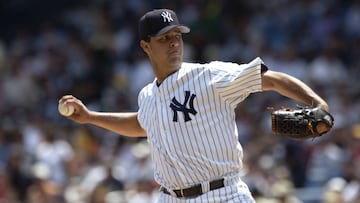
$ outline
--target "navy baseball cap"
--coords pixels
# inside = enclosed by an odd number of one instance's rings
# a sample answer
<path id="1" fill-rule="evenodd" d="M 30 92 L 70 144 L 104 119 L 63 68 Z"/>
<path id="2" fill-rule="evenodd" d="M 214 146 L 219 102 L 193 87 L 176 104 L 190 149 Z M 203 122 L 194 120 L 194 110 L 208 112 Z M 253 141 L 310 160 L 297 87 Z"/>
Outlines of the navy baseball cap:
<path id="1" fill-rule="evenodd" d="M 190 28 L 186 26 L 179 23 L 179 21 L 175 12 L 169 9 L 156 9 L 151 11 L 150 11 L 145 14 L 140 18 L 139 23 L 139 36 L 141 40 L 144 40 L 150 37 L 158 36 L 163 34 L 169 31 L 174 28 L 178 28 L 182 33 L 186 33 L 190 32 Z"/>

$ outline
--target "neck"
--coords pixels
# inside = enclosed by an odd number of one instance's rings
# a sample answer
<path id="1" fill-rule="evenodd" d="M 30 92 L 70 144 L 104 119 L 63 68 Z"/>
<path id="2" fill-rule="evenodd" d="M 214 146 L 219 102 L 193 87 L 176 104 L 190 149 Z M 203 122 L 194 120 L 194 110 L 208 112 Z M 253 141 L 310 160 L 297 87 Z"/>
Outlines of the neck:
<path id="1" fill-rule="evenodd" d="M 161 67 L 152 65 L 154 73 L 157 79 L 157 83 L 160 84 L 168 77 L 179 70 L 181 67 L 181 63 L 179 66 L 179 64 L 175 66 Z"/>
<path id="2" fill-rule="evenodd" d="M 156 76 L 157 80 L 156 83 L 157 81 L 158 87 L 166 78 L 175 73 L 179 70 L 179 68 L 174 71 L 170 72 L 166 75 L 162 76 L 163 77 Z"/>

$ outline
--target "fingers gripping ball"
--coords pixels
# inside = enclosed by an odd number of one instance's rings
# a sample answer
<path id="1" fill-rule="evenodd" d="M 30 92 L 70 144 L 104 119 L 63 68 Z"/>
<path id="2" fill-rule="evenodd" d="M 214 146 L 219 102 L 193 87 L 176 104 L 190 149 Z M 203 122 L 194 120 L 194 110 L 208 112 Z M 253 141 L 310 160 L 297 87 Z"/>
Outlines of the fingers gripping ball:
<path id="1" fill-rule="evenodd" d="M 303 140 L 310 138 L 318 137 L 329 131 L 333 127 L 334 121 L 333 116 L 329 113 L 322 109 L 318 107 L 314 108 L 303 107 L 298 109 L 293 109 L 285 108 L 274 111 L 271 113 L 272 125 L 272 130 L 273 134 L 290 138 Z"/>
<path id="2" fill-rule="evenodd" d="M 63 103 L 59 103 L 58 108 L 59 113 L 64 116 L 71 116 L 74 112 L 74 107 L 71 105 L 66 105 Z"/>

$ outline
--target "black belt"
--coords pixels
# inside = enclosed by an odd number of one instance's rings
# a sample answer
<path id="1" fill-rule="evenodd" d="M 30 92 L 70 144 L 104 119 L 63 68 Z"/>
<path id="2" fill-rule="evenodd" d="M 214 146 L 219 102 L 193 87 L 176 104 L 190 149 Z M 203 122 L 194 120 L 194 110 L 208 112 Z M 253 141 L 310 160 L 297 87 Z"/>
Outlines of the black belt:
<path id="1" fill-rule="evenodd" d="M 202 191 L 202 185 L 200 184 L 198 184 L 191 187 L 183 189 L 173 190 L 177 197 L 193 197 L 201 195 L 205 192 Z M 209 184 L 210 188 L 209 191 L 224 187 L 224 178 L 220 179 L 218 179 L 210 182 Z M 172 195 L 171 194 L 166 188 L 162 187 L 161 188 L 160 190 L 166 194 Z"/>

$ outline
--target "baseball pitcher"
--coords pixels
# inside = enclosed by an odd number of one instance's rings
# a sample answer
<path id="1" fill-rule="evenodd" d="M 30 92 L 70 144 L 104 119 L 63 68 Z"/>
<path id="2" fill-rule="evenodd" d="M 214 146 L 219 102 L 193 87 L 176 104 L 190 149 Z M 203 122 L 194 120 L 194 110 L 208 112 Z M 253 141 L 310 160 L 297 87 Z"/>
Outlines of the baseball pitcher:
<path id="1" fill-rule="evenodd" d="M 303 104 L 314 107 L 314 109 L 304 110 L 301 115 L 290 111 L 273 112 L 274 133 L 284 135 L 298 133 L 295 137 L 307 136 L 303 132 L 315 134 L 319 136 L 330 130 L 333 124 L 333 120 L 326 102 L 311 89 L 301 81 L 286 74 L 269 70 L 260 58 L 256 58 L 247 64 L 240 64 L 216 61 L 204 64 L 183 62 L 183 45 L 182 34 L 190 32 L 188 27 L 180 23 L 175 12 L 168 9 L 156 9 L 145 14 L 139 21 L 140 46 L 149 58 L 154 73 L 156 77 L 152 83 L 144 87 L 139 94 L 138 101 L 139 108 L 137 112 L 99 112 L 91 111 L 78 99 L 71 95 L 64 95 L 58 103 L 74 106 L 74 113 L 67 117 L 79 123 L 89 123 L 112 131 L 125 136 L 136 137 L 147 136 L 155 171 L 154 178 L 162 186 L 158 203 L 190 203 L 194 202 L 228 203 L 232 202 L 251 203 L 255 202 L 247 186 L 241 179 L 243 150 L 237 138 L 238 134 L 235 119 L 235 107 L 252 93 L 271 90 Z M 308 129 L 303 131 L 297 129 L 301 128 Z"/>

